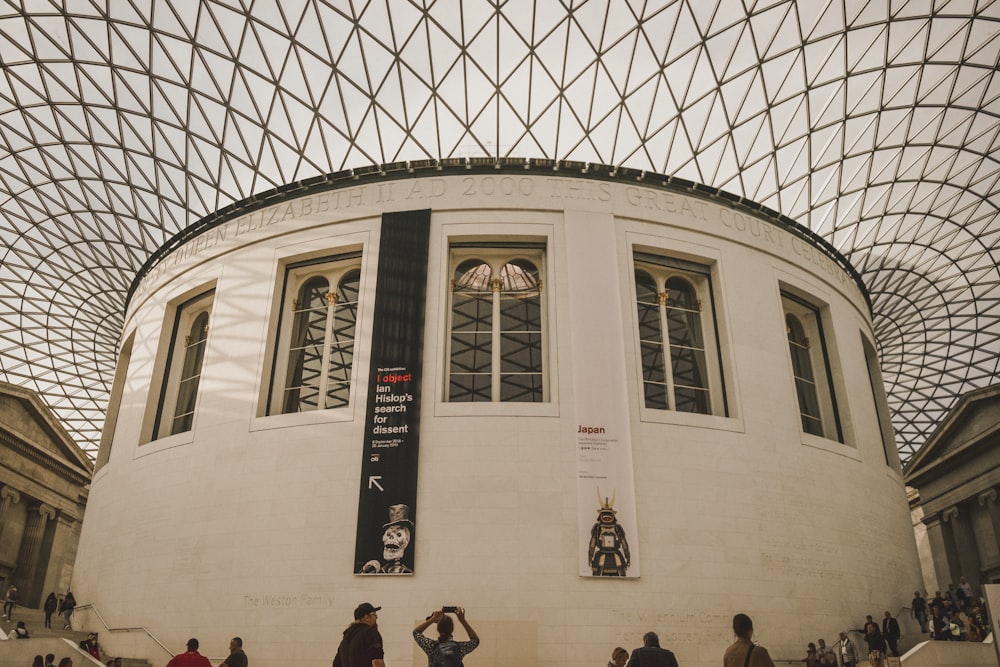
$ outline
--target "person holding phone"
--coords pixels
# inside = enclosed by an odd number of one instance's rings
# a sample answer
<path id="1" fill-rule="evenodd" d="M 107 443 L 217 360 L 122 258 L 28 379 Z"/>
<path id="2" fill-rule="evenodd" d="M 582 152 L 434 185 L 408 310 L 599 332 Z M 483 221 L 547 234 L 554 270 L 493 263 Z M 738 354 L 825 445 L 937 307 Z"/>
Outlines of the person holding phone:
<path id="1" fill-rule="evenodd" d="M 423 622 L 418 624 L 413 631 L 414 640 L 428 656 L 428 663 L 430 667 L 461 667 L 463 657 L 477 648 L 480 642 L 478 635 L 466 620 L 464 608 L 447 606 L 435 611 Z M 469 637 L 469 641 L 455 641 L 453 637 L 454 622 L 448 613 L 454 613 L 464 628 Z M 422 633 L 432 624 L 437 624 L 438 640 L 432 640 Z"/>

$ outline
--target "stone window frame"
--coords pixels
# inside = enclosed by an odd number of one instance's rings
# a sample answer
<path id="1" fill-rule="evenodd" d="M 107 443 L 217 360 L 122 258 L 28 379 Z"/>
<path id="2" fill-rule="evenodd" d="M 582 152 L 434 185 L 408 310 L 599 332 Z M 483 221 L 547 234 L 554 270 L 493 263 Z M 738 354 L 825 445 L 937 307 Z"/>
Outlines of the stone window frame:
<path id="1" fill-rule="evenodd" d="M 445 375 L 442 402 L 453 405 L 510 405 L 547 404 L 551 402 L 549 347 L 548 296 L 546 291 L 547 247 L 546 242 L 504 242 L 484 240 L 451 242 L 448 248 L 448 266 L 449 284 L 444 358 L 445 362 Z M 463 292 L 456 282 L 456 272 L 463 264 L 477 260 L 490 267 L 490 278 L 479 295 L 489 295 L 490 307 L 490 361 L 487 374 L 490 379 L 489 400 L 456 400 L 452 380 L 455 364 L 455 349 L 456 295 Z M 537 273 L 536 284 L 525 289 L 507 292 L 514 299 L 530 299 L 533 292 L 537 292 L 537 323 L 538 330 L 518 332 L 538 334 L 538 344 L 534 345 L 541 357 L 537 364 L 537 371 L 522 373 L 504 373 L 504 335 L 501 315 L 505 282 L 501 277 L 504 267 L 517 262 L 528 262 Z M 516 375 L 537 375 L 540 381 L 530 394 L 541 399 L 528 401 L 504 400 L 504 388 L 513 385 L 505 385 L 504 378 Z M 476 395 L 475 390 L 468 390 L 465 395 Z"/>
<path id="2" fill-rule="evenodd" d="M 715 293 L 712 278 L 712 261 L 698 262 L 673 256 L 668 251 L 633 248 L 632 257 L 633 302 L 631 310 L 636 323 L 636 344 L 640 386 L 640 403 L 643 409 L 652 411 L 729 417 L 729 410 Z M 704 379 L 701 389 L 706 400 L 706 410 L 690 410 L 678 409 L 674 380 L 673 363 L 665 363 L 675 352 L 670 341 L 670 305 L 666 285 L 677 280 L 689 285 L 697 299 L 696 308 L 701 344 Z M 642 324 L 639 319 L 640 303 L 638 276 L 640 271 L 649 276 L 655 283 L 657 293 L 658 329 L 663 364 L 654 370 L 643 356 Z M 651 405 L 647 391 L 650 377 L 656 373 L 663 377 L 665 406 Z"/>
<path id="3" fill-rule="evenodd" d="M 803 434 L 810 435 L 841 443 L 845 443 L 829 351 L 823 321 L 823 306 L 811 300 L 782 288 L 780 294 L 792 382 L 799 416 L 799 426 Z M 793 325 L 801 326 L 802 336 L 793 341 Z M 810 377 L 803 364 L 806 360 L 809 364 Z M 810 400 L 814 405 L 807 405 Z"/>
<path id="4" fill-rule="evenodd" d="M 355 369 L 354 364 L 357 360 L 358 330 L 361 323 L 361 288 L 363 280 L 362 250 L 330 254 L 284 264 L 278 319 L 268 381 L 265 416 L 333 411 L 350 408 L 354 400 Z M 350 325 L 354 335 L 348 342 L 345 338 L 338 347 L 339 354 L 350 354 L 350 362 L 344 371 L 347 375 L 339 380 L 347 393 L 341 391 L 338 404 L 304 410 L 290 410 L 286 400 L 286 395 L 293 333 L 302 322 L 301 311 L 296 314 L 296 305 L 307 282 L 324 278 L 328 285 L 337 285 L 337 289 L 327 293 L 334 296 L 327 301 L 326 324 L 324 335 L 324 354 L 321 375 L 329 379 L 329 359 L 326 354 L 330 347 L 331 339 L 344 329 L 344 325 L 334 328 L 337 318 L 346 311 L 353 314 Z M 347 277 L 356 276 L 356 301 L 345 303 L 340 294 Z"/>
<path id="5" fill-rule="evenodd" d="M 215 297 L 215 290 L 213 286 L 176 305 L 171 318 L 171 332 L 165 360 L 155 414 L 152 424 L 150 441 L 193 431 L 197 411 L 204 357 L 208 347 L 212 313 Z M 178 414 L 180 408 L 183 412 Z"/>

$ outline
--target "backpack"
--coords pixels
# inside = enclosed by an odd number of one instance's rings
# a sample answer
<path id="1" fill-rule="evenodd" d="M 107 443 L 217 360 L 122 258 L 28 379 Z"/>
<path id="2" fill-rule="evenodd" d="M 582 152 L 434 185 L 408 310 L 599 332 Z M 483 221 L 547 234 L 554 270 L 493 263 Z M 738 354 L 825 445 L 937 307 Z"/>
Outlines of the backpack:
<path id="1" fill-rule="evenodd" d="M 461 652 L 457 643 L 452 641 L 440 642 L 431 654 L 430 667 L 464 667 L 461 657 Z"/>

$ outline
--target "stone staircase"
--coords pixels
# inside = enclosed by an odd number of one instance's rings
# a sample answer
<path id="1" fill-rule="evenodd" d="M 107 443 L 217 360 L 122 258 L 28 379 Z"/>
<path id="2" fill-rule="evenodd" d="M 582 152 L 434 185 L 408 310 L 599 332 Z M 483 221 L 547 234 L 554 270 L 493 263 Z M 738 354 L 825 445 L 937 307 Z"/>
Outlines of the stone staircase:
<path id="1" fill-rule="evenodd" d="M 0 618 L 0 630 L 6 636 L 13 630 L 18 621 L 24 621 L 31 638 L 66 638 L 77 644 L 86 638 L 88 631 L 63 630 L 64 620 L 61 614 L 53 614 L 51 622 L 52 628 L 44 628 L 44 612 L 39 609 L 32 609 L 19 606 L 14 609 L 11 619 Z"/>
<path id="2" fill-rule="evenodd" d="M 35 655 L 44 655 L 51 653 L 56 656 L 55 665 L 64 657 L 71 657 L 74 667 L 96 667 L 101 664 L 80 648 L 79 643 L 87 637 L 89 630 L 63 630 L 64 618 L 58 614 L 53 614 L 50 628 L 44 628 L 44 612 L 39 609 L 17 607 L 12 614 L 12 619 L 0 618 L 0 631 L 6 637 L 19 621 L 24 621 L 30 635 L 30 639 L 0 641 L 0 667 L 30 667 Z M 152 667 L 147 660 L 110 655 L 102 655 L 102 661 L 117 657 L 122 657 L 122 667 Z"/>

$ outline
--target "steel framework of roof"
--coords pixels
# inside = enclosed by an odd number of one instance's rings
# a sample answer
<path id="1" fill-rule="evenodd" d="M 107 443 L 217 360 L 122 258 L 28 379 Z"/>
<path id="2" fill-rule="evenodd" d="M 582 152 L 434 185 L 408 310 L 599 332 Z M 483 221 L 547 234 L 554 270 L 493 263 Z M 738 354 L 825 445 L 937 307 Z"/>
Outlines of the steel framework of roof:
<path id="1" fill-rule="evenodd" d="M 37 390 L 85 450 L 94 457 L 114 367 L 126 293 L 135 273 L 160 245 L 202 217 L 263 190 L 346 168 L 417 159 L 518 156 L 590 162 L 654 171 L 716 187 L 780 211 L 825 238 L 854 264 L 871 294 L 883 370 L 902 459 L 910 458 L 962 392 L 996 382 L 1000 351 L 1000 0 L 201 0 L 120 0 L 22 3 L 6 0 L 0 9 L 0 379 Z"/>

